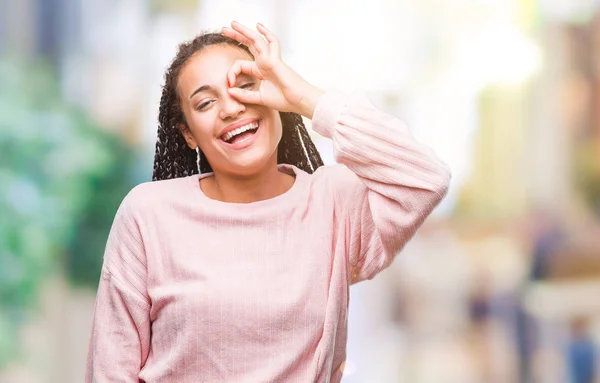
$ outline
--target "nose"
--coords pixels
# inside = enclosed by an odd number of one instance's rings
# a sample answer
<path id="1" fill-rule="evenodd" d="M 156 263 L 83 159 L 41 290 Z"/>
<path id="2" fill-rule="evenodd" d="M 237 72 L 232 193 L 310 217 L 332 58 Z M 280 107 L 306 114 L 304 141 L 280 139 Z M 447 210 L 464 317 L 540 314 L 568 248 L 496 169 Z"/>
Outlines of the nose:
<path id="1" fill-rule="evenodd" d="M 235 118 L 245 111 L 245 104 L 241 103 L 236 99 L 227 94 L 223 100 L 223 104 L 222 108 L 220 112 L 220 116 L 222 119 Z"/>

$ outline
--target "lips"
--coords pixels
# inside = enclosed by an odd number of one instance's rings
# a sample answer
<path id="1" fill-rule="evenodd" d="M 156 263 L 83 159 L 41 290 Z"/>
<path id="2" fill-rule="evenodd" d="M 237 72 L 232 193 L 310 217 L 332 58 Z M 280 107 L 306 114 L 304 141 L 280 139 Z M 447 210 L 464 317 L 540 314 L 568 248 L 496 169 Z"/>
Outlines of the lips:
<path id="1" fill-rule="evenodd" d="M 227 126 L 220 131 L 218 135 L 219 139 L 221 139 L 228 133 L 252 123 L 255 123 L 259 121 L 257 118 L 246 118 L 241 120 Z"/>
<path id="2" fill-rule="evenodd" d="M 255 121 L 229 131 L 223 134 L 220 138 L 227 143 L 231 143 L 238 139 L 241 136 L 255 133 L 259 125 L 259 121 Z"/>
<path id="3" fill-rule="evenodd" d="M 235 124 L 233 129 L 229 128 L 224 129 L 225 133 L 221 135 L 219 139 L 225 147 L 229 149 L 238 150 L 243 149 L 253 144 L 261 133 L 262 124 L 262 120 L 253 119 L 243 124 Z"/>

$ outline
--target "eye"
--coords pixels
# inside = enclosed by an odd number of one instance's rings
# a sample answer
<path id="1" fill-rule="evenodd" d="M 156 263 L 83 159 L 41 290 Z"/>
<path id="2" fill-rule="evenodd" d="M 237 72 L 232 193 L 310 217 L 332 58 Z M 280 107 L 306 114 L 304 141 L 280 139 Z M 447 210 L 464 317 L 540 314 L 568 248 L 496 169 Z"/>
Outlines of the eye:
<path id="1" fill-rule="evenodd" d="M 212 103 L 212 100 L 210 100 L 205 102 L 204 102 L 200 104 L 195 108 L 197 111 L 201 111 L 205 109 L 209 106 L 208 105 Z"/>
<path id="2" fill-rule="evenodd" d="M 240 88 L 245 89 L 247 89 L 252 87 L 256 84 L 252 82 L 248 83 L 247 83 L 240 86 Z"/>

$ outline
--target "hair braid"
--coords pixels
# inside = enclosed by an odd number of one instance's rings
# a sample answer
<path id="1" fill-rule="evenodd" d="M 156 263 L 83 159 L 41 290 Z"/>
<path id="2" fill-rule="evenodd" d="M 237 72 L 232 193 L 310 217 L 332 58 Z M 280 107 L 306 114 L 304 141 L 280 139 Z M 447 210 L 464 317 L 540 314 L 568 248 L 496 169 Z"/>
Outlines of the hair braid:
<path id="1" fill-rule="evenodd" d="M 154 164 L 152 180 L 155 181 L 189 176 L 193 174 L 211 172 L 213 171 L 208 160 L 201 150 L 195 151 L 189 148 L 180 129 L 181 125 L 187 124 L 181 108 L 177 87 L 177 83 L 180 71 L 184 64 L 192 55 L 208 46 L 219 44 L 227 44 L 243 50 L 252 56 L 248 48 L 234 40 L 218 33 L 205 33 L 186 43 L 180 45 L 176 56 L 165 75 L 165 83 L 163 87 L 159 110 L 157 140 L 155 150 Z M 293 165 L 307 172 L 311 173 L 323 164 L 321 158 L 308 133 L 300 115 L 293 113 L 280 112 L 282 124 L 282 137 L 278 147 L 278 163 L 284 163 Z"/>
<path id="2" fill-rule="evenodd" d="M 297 167 L 309 173 L 313 173 L 317 168 L 323 165 L 322 160 L 307 131 L 301 116 L 295 113 L 284 113 L 280 113 L 283 127 L 282 137 L 278 147 L 278 163 L 286 163 L 293 164 Z"/>
<path id="3" fill-rule="evenodd" d="M 181 120 L 180 112 L 171 107 L 174 103 L 172 99 L 173 95 L 165 85 L 162 94 L 159 112 L 159 125 L 155 153 L 153 176 L 153 180 L 176 178 L 183 177 L 198 173 L 198 168 L 196 164 L 196 160 L 197 156 L 196 152 L 188 147 L 184 139 L 177 126 Z"/>

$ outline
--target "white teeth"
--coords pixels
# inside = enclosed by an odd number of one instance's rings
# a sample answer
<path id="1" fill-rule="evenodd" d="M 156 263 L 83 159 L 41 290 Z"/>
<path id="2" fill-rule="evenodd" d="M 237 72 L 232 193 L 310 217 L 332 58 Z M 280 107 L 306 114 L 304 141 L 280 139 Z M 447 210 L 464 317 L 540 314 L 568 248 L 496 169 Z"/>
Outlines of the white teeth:
<path id="1" fill-rule="evenodd" d="M 229 140 L 235 136 L 240 134 L 246 131 L 259 128 L 258 127 L 258 122 L 255 122 L 251 123 L 235 129 L 231 131 L 226 133 L 220 138 L 224 140 L 224 141 L 228 141 Z"/>

